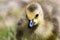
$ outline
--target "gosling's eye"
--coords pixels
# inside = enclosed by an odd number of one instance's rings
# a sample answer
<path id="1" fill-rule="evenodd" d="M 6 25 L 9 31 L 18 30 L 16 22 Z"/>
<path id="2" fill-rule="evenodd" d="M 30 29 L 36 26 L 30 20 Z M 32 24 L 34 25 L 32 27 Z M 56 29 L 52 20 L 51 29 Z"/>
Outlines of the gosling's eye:
<path id="1" fill-rule="evenodd" d="M 36 14 L 35 18 L 36 18 L 40 15 Z"/>

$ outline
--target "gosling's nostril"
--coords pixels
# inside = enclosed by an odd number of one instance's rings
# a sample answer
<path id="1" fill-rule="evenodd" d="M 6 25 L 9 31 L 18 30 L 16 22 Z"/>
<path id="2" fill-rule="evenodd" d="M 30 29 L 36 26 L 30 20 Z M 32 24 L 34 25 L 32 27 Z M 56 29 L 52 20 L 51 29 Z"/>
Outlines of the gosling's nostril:
<path id="1" fill-rule="evenodd" d="M 30 27 L 32 27 L 34 25 L 32 19 L 30 22 Z"/>

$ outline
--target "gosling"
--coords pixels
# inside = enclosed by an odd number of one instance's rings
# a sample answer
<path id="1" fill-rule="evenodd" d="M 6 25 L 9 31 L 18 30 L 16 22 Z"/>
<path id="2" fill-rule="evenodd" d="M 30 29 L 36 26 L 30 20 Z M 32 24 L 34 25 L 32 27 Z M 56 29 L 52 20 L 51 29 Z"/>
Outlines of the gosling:
<path id="1" fill-rule="evenodd" d="M 27 5 L 25 10 L 25 14 L 20 20 L 18 23 L 17 30 L 17 35 L 16 33 L 17 40 L 55 40 L 55 39 L 57 35 L 55 28 L 56 27 L 57 27 L 58 26 L 53 23 L 57 23 L 57 20 L 55 19 L 52 20 L 49 16 L 47 17 L 49 18 L 45 19 L 43 10 L 40 4 L 38 3 L 31 3 Z M 55 20 L 54 22 L 52 21 Z M 57 29 L 58 28 L 56 28 L 56 29 Z"/>

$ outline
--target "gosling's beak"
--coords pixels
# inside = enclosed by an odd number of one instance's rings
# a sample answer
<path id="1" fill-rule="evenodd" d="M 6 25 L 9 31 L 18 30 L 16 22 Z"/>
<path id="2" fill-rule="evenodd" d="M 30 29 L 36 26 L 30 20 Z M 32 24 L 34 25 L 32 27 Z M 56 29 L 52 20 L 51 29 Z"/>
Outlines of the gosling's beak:
<path id="1" fill-rule="evenodd" d="M 29 20 L 28 27 L 28 28 L 32 28 L 34 25 L 34 21 L 33 20 Z"/>

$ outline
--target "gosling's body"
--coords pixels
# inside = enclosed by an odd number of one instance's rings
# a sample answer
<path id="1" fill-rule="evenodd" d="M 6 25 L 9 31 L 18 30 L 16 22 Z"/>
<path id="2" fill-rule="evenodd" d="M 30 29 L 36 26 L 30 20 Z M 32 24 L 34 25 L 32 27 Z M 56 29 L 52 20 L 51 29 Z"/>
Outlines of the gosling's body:
<path id="1" fill-rule="evenodd" d="M 54 31 L 54 27 L 53 23 L 46 21 L 46 24 L 42 24 L 37 27 L 38 28 L 33 28 L 31 29 L 27 28 L 27 26 L 21 28 L 18 32 L 19 34 L 18 33 L 18 38 L 16 39 L 21 40 L 55 40 L 56 36 L 57 35 L 53 33 L 55 32 L 52 31 Z M 42 26 L 42 27 L 41 28 L 41 26 Z"/>
<path id="2" fill-rule="evenodd" d="M 44 19 L 44 16 L 42 8 L 39 6 L 38 5 L 40 4 L 35 3 L 31 3 L 30 5 L 26 6 L 28 7 L 26 8 L 26 15 L 23 17 L 26 19 L 19 20 L 21 21 L 17 24 L 19 24 L 17 30 L 17 40 L 55 40 L 57 33 L 56 35 L 55 27 L 56 27 L 53 21 L 53 19 Z M 31 11 L 27 9 L 28 8 L 30 7 L 28 6 L 32 5 L 32 4 L 37 6 L 38 7 L 41 9 L 36 8 L 38 9 L 36 11 L 35 8 L 33 12 L 31 12 Z M 32 28 L 28 28 L 28 20 L 32 20 L 30 19 L 34 19 L 35 24 L 34 25 Z M 38 18 L 35 19 L 34 16 L 35 18 L 35 14 L 39 14 Z M 27 14 L 27 19 L 26 17 Z M 56 20 L 55 22 L 57 22 Z M 32 18 L 31 16 L 32 15 Z M 20 28 L 19 29 L 19 27 L 20 27 Z M 31 13 L 32 13 L 32 14 L 31 14 Z"/>

